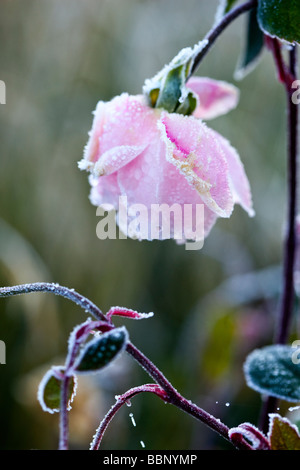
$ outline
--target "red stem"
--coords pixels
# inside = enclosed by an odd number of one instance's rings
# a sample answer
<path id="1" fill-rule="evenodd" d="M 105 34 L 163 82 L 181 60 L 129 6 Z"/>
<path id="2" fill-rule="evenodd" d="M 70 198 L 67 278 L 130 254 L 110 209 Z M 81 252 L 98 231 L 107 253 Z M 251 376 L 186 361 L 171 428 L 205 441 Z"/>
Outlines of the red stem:
<path id="1" fill-rule="evenodd" d="M 281 50 L 281 45 L 277 39 L 269 39 L 268 44 L 273 53 L 279 81 L 285 86 L 287 102 L 287 124 L 288 146 L 287 154 L 288 156 L 287 173 L 288 183 L 288 201 L 287 230 L 284 245 L 283 278 L 283 291 L 278 320 L 275 331 L 274 340 L 274 344 L 285 344 L 288 340 L 293 311 L 295 297 L 294 286 L 294 271 L 296 248 L 296 226 L 297 200 L 297 163 L 298 141 L 297 133 L 298 127 L 298 110 L 297 105 L 293 103 L 292 98 L 293 91 L 292 84 L 297 75 L 297 67 L 296 46 L 292 46 L 290 53 L 290 63 L 288 68 L 283 61 Z M 268 415 L 276 410 L 278 401 L 275 397 L 266 397 L 263 404 L 260 420 L 260 424 L 263 431 L 267 432 L 269 421 Z"/>
<path id="2" fill-rule="evenodd" d="M 162 388 L 155 384 L 146 384 L 141 386 L 133 388 L 118 397 L 116 403 L 114 404 L 101 422 L 97 430 L 92 442 L 90 446 L 90 450 L 98 450 L 105 432 L 109 424 L 113 418 L 120 408 L 136 395 L 143 392 L 150 392 L 155 394 L 164 400 L 168 397 Z"/>
<path id="3" fill-rule="evenodd" d="M 188 400 L 181 396 L 169 381 L 165 377 L 162 373 L 144 354 L 135 347 L 132 343 L 128 342 L 126 350 L 147 372 L 165 392 L 167 402 L 176 406 L 205 424 L 212 429 L 231 442 L 239 449 L 248 449 L 249 447 L 243 439 L 230 439 L 228 434 L 229 428 L 219 420 Z M 79 305 L 97 318 L 108 323 L 111 328 L 115 328 L 97 306 L 73 290 L 57 285 L 45 283 L 34 283 L 16 286 L 0 288 L 0 297 L 4 297 L 33 292 L 51 292 L 65 297 Z M 67 372 L 70 366 L 70 362 L 68 362 L 64 379 L 62 382 L 61 397 L 61 409 L 60 436 L 59 449 L 68 449 L 68 420 L 67 401 L 69 381 L 70 379 Z M 74 354 L 69 355 L 69 361 L 72 361 Z"/>

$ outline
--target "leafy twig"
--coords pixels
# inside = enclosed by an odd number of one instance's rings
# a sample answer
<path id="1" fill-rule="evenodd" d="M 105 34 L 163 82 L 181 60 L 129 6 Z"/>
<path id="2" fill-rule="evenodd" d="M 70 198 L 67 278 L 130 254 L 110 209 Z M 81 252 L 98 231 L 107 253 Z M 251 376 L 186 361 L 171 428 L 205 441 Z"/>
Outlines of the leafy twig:
<path id="1" fill-rule="evenodd" d="M 201 61 L 207 53 L 212 46 L 216 40 L 226 28 L 230 24 L 239 16 L 257 6 L 257 0 L 251 0 L 229 11 L 216 26 L 211 29 L 204 38 L 207 42 L 206 44 L 196 56 L 187 79 L 195 72 L 199 65 Z"/>
<path id="2" fill-rule="evenodd" d="M 229 428 L 219 420 L 185 398 L 181 396 L 171 383 L 167 380 L 163 374 L 149 359 L 130 342 L 127 342 L 126 351 L 137 361 L 165 392 L 165 397 L 167 402 L 179 408 L 199 420 L 231 442 L 239 449 L 248 449 L 249 445 L 241 438 L 235 439 L 230 439 L 229 434 Z M 41 283 L 34 283 L 0 288 L 0 297 L 4 297 L 33 292 L 51 292 L 69 299 L 86 311 L 102 321 L 107 322 L 111 330 L 115 327 L 106 317 L 98 307 L 89 300 L 82 296 L 73 289 L 68 289 L 57 284 Z M 69 381 L 68 370 L 72 364 L 67 363 L 62 383 L 61 396 L 61 406 L 60 441 L 59 445 L 61 449 L 67 449 L 68 445 L 68 426 L 67 403 L 67 397 Z M 74 354 L 70 354 L 68 358 L 74 358 Z"/>
<path id="3" fill-rule="evenodd" d="M 4 287 L 0 288 L 0 297 L 7 297 L 26 293 L 39 292 L 47 292 L 67 298 L 73 302 L 78 305 L 88 313 L 92 315 L 97 319 L 107 321 L 106 317 L 102 312 L 95 304 L 85 297 L 78 293 L 73 289 L 68 288 L 60 285 L 56 283 L 51 283 L 40 282 L 36 283 L 31 283 L 13 286 L 11 287 Z"/>

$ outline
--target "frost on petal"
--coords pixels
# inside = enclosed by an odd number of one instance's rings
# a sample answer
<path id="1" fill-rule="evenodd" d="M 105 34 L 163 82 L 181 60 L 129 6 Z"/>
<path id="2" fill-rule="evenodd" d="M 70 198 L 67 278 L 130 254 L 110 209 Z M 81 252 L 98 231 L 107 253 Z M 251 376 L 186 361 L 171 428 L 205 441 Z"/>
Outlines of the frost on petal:
<path id="1" fill-rule="evenodd" d="M 193 77 L 188 80 L 186 87 L 191 90 L 198 96 L 198 105 L 193 114 L 196 117 L 202 119 L 212 119 L 218 116 L 225 114 L 229 111 L 237 106 L 239 95 L 239 90 L 234 86 L 226 82 L 203 77 Z"/>
<path id="2" fill-rule="evenodd" d="M 219 134 L 213 131 L 212 131 L 218 137 L 220 145 L 223 151 L 228 164 L 229 178 L 234 199 L 234 203 L 239 203 L 248 213 L 251 217 L 255 215 L 252 205 L 252 199 L 250 187 L 248 179 L 245 172 L 244 167 L 242 163 L 236 150 L 232 147 L 228 141 Z"/>
<path id="3" fill-rule="evenodd" d="M 129 163 L 139 155 L 143 152 L 147 145 L 135 146 L 121 146 L 115 147 L 111 149 L 104 153 L 101 157 L 95 164 L 92 170 L 93 175 L 97 177 L 98 176 L 110 175 Z"/>
<path id="4" fill-rule="evenodd" d="M 89 181 L 91 185 L 90 200 L 93 205 L 103 207 L 104 209 L 108 206 L 112 206 L 117 210 L 120 192 L 120 191 L 117 179 L 117 173 L 106 176 L 102 176 L 101 178 L 96 178 L 92 175 L 90 175 Z"/>
<path id="5" fill-rule="evenodd" d="M 197 204 L 204 205 L 204 237 L 208 235 L 217 218 L 216 214 L 205 205 L 199 194 L 188 182 L 182 173 L 171 163 L 165 158 L 166 147 L 159 134 L 156 140 L 136 159 L 118 171 L 118 182 L 121 192 L 127 196 L 128 212 L 128 220 L 132 231 L 127 234 L 133 238 L 153 240 L 158 239 L 175 238 L 178 243 L 197 239 L 196 220 L 195 216 Z M 119 216 L 118 223 L 122 231 L 126 233 L 126 227 Z M 155 218 L 156 212 L 151 214 L 151 209 L 155 206 L 161 218 Z M 167 206 L 168 210 L 163 218 L 164 210 Z M 133 209 L 138 211 L 138 221 L 135 213 Z M 179 222 L 178 214 L 181 213 L 182 218 Z M 169 229 L 169 236 L 166 235 L 166 228 Z M 136 219 L 137 225 L 133 224 Z M 167 228 L 165 224 L 170 224 Z M 147 210 L 142 211 L 143 207 Z"/>
<path id="6" fill-rule="evenodd" d="M 183 174 L 190 185 L 197 190 L 203 201 L 208 207 L 212 211 L 221 217 L 229 217 L 233 209 L 234 203 L 228 176 L 228 167 L 223 150 L 220 145 L 218 135 L 205 126 L 202 122 L 192 117 L 164 113 L 158 122 L 158 126 L 161 132 L 162 137 L 166 145 L 166 158 L 171 163 Z"/>
<path id="7" fill-rule="evenodd" d="M 89 132 L 89 139 L 85 147 L 84 152 L 84 158 L 80 161 L 78 165 L 80 169 L 89 169 L 92 165 L 90 164 L 98 159 L 99 149 L 99 142 L 98 138 L 102 133 L 105 120 L 105 112 L 107 108 L 108 104 L 104 102 L 99 101 L 94 112 L 93 111 L 94 117 L 92 128 Z"/>
<path id="8" fill-rule="evenodd" d="M 98 104 L 94 113 L 94 119 L 92 129 L 89 134 L 89 139 L 84 152 L 84 158 L 79 163 L 79 168 L 91 171 L 95 168 L 95 163 L 103 159 L 103 165 L 98 163 L 97 171 L 99 175 L 112 172 L 139 154 L 151 140 L 156 130 L 155 124 L 156 120 L 156 112 L 147 106 L 142 95 L 132 96 L 125 93 L 105 103 L 101 101 Z"/>

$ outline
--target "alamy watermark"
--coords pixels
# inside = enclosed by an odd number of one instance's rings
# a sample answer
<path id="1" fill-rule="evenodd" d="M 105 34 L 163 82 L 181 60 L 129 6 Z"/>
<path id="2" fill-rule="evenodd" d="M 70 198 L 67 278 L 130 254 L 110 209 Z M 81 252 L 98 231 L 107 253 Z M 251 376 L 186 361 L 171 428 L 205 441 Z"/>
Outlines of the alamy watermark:
<path id="1" fill-rule="evenodd" d="M 300 104 L 300 80 L 295 80 L 292 84 L 292 88 L 297 90 L 292 94 L 292 100 L 293 104 L 297 105 Z"/>
<path id="2" fill-rule="evenodd" d="M 0 364 L 6 364 L 6 346 L 4 341 L 0 340 Z"/>
<path id="3" fill-rule="evenodd" d="M 0 80 L 0 104 L 6 104 L 6 86 L 4 81 Z"/>
<path id="4" fill-rule="evenodd" d="M 179 243 L 185 243 L 185 250 L 198 250 L 202 248 L 204 243 L 204 204 L 182 204 L 175 203 L 171 205 L 165 204 L 151 204 L 150 208 L 143 204 L 133 204 L 129 206 L 127 200 L 127 196 L 120 196 L 117 210 L 113 205 L 106 204 L 97 208 L 96 215 L 102 217 L 96 227 L 96 233 L 98 238 L 102 240 L 107 239 L 117 239 L 116 220 L 120 228 L 119 239 L 127 239 L 127 237 L 143 240 L 163 240 L 173 238 Z"/>
<path id="5" fill-rule="evenodd" d="M 292 344 L 292 348 L 296 348 L 296 349 L 292 354 L 292 362 L 295 364 L 300 364 L 300 340 L 295 340 Z"/>

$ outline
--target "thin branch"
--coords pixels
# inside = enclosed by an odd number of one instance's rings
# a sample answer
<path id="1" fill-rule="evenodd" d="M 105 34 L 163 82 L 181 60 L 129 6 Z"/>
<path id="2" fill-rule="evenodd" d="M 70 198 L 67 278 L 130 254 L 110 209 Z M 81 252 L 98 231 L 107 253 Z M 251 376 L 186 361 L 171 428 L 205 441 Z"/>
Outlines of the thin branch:
<path id="1" fill-rule="evenodd" d="M 291 91 L 291 86 L 295 78 L 296 73 L 293 69 L 292 63 L 290 69 L 284 62 L 282 54 L 282 50 L 280 41 L 276 38 L 271 38 L 265 35 L 265 42 L 268 48 L 271 50 L 275 64 L 277 73 L 278 81 L 284 85 L 288 93 Z M 294 51 L 294 48 L 291 50 Z"/>
<path id="2" fill-rule="evenodd" d="M 171 383 L 167 380 L 163 374 L 144 354 L 135 346 L 129 341 L 126 346 L 126 350 L 139 364 L 149 375 L 150 377 L 154 379 L 156 383 L 162 387 L 168 394 L 172 394 L 175 390 Z"/>
<path id="3" fill-rule="evenodd" d="M 287 150 L 288 160 L 287 158 L 288 200 L 287 229 L 284 244 L 283 279 L 283 292 L 280 305 L 279 316 L 275 331 L 274 340 L 274 344 L 285 344 L 288 340 L 293 311 L 295 297 L 294 284 L 294 272 L 296 248 L 296 224 L 297 202 L 297 176 L 298 130 L 298 110 L 297 105 L 293 103 L 292 98 L 293 90 L 291 86 L 297 75 L 296 71 L 297 67 L 296 46 L 293 45 L 289 55 L 290 59 L 289 68 L 284 64 L 281 52 L 281 46 L 277 39 L 272 39 L 270 42 L 279 79 L 284 85 L 286 90 L 287 106 L 287 135 L 288 141 Z M 275 412 L 278 401 L 275 397 L 270 396 L 265 398 L 262 408 L 260 422 L 263 431 L 267 432 L 269 421 L 269 413 Z"/>
<path id="4" fill-rule="evenodd" d="M 166 393 L 166 401 L 176 406 L 205 424 L 213 430 L 235 445 L 238 449 L 247 449 L 249 446 L 245 444 L 245 441 L 235 440 L 234 441 L 229 438 L 229 428 L 219 420 L 188 400 L 181 396 L 169 381 L 165 377 L 161 371 L 139 350 L 132 343 L 128 342 L 125 350 L 136 360 Z M 74 302 L 87 312 L 99 319 L 108 323 L 111 329 L 114 327 L 98 307 L 89 300 L 79 294 L 73 289 L 68 289 L 57 284 L 41 283 L 34 283 L 8 287 L 0 288 L 0 297 L 6 297 L 25 293 L 38 292 L 48 292 L 65 297 Z M 69 379 L 67 368 L 70 366 L 66 363 L 66 369 L 61 391 L 61 410 L 60 435 L 60 448 L 65 450 L 68 446 L 68 425 L 67 402 Z M 73 357 L 73 354 L 68 357 Z"/>
<path id="5" fill-rule="evenodd" d="M 194 62 L 189 75 L 188 78 L 195 72 L 199 65 L 201 61 L 207 53 L 221 33 L 225 30 L 227 26 L 233 22 L 237 17 L 246 12 L 257 6 L 257 0 L 251 0 L 229 11 L 215 27 L 205 36 L 204 41 L 207 40 L 206 44 L 196 57 L 195 56 Z"/>
<path id="6" fill-rule="evenodd" d="M 69 432 L 68 406 L 68 394 L 70 382 L 71 378 L 65 374 L 62 383 L 61 387 L 60 410 L 60 424 L 59 428 L 60 432 L 59 441 L 59 450 L 68 450 Z"/>
<path id="7" fill-rule="evenodd" d="M 245 441 L 235 436 L 232 440 L 229 437 L 229 428 L 218 419 L 193 403 L 180 395 L 178 392 L 157 367 L 140 351 L 130 342 L 127 345 L 126 350 L 145 370 L 167 394 L 167 402 L 177 407 L 195 418 L 205 424 L 210 428 L 215 431 L 238 448 L 244 450 L 249 449 L 249 447 Z"/>
<path id="8" fill-rule="evenodd" d="M 296 247 L 296 224 L 297 202 L 297 150 L 298 144 L 297 140 L 298 120 L 298 106 L 292 102 L 292 90 L 289 77 L 287 77 L 285 82 L 286 90 L 288 118 L 287 126 L 288 138 L 288 164 L 287 168 L 288 186 L 288 209 L 287 232 L 285 241 L 284 260 L 284 287 L 281 305 L 279 321 L 277 326 L 277 330 L 275 334 L 275 343 L 283 344 L 287 342 L 292 315 L 295 296 L 294 287 L 294 271 Z M 296 70 L 296 47 L 295 45 L 290 53 L 290 73 L 294 74 Z"/>
<path id="9" fill-rule="evenodd" d="M 116 397 L 116 401 L 104 418 L 101 422 L 95 434 L 92 442 L 90 446 L 90 450 L 98 450 L 103 437 L 106 430 L 109 424 L 115 415 L 118 411 L 123 405 L 128 403 L 131 398 L 140 393 L 145 392 L 150 392 L 155 394 L 164 400 L 167 398 L 166 392 L 162 388 L 155 384 L 146 384 L 141 386 L 132 388 L 120 396 Z"/>
<path id="10" fill-rule="evenodd" d="M 13 286 L 11 287 L 4 287 L 0 288 L 0 297 L 7 297 L 21 294 L 37 292 L 47 292 L 67 298 L 73 302 L 78 305 L 88 313 L 94 316 L 98 320 L 102 320 L 107 321 L 106 317 L 102 312 L 95 304 L 85 297 L 78 293 L 73 289 L 68 288 L 60 285 L 56 283 L 48 283 L 40 282 L 38 283 L 31 283 Z"/>

